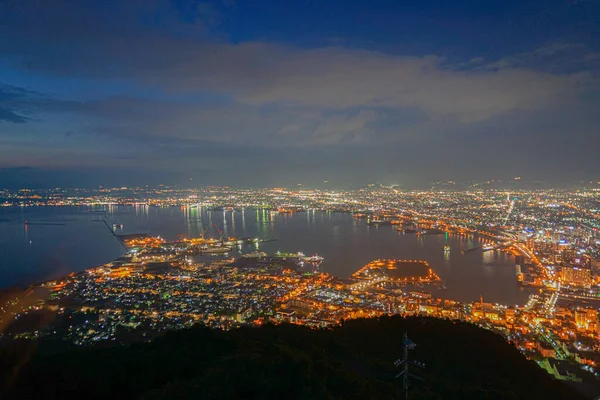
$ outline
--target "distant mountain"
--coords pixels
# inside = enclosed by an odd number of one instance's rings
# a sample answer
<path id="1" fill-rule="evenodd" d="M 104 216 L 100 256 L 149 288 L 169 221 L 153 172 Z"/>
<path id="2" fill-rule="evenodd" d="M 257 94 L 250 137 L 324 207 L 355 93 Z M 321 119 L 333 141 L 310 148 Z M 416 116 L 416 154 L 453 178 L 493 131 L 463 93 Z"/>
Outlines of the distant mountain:
<path id="1" fill-rule="evenodd" d="M 415 380 L 410 390 L 410 399 L 584 399 L 579 392 L 552 377 L 524 357 L 500 336 L 467 323 L 419 317 L 404 318 L 397 316 L 348 321 L 335 329 L 318 331 L 291 325 L 274 325 L 223 332 L 201 327 L 169 333 L 149 343 L 131 345 L 126 347 L 59 349 L 52 343 L 42 343 L 37 349 L 29 341 L 5 348 L 0 356 L 6 398 L 17 399 L 121 399 L 386 399 L 403 398 L 400 381 L 393 377 L 399 372 L 392 363 L 402 355 L 401 343 L 404 331 L 418 345 L 409 356 L 426 364 L 425 369 L 413 368 L 413 372 L 424 378 L 424 382 Z"/>

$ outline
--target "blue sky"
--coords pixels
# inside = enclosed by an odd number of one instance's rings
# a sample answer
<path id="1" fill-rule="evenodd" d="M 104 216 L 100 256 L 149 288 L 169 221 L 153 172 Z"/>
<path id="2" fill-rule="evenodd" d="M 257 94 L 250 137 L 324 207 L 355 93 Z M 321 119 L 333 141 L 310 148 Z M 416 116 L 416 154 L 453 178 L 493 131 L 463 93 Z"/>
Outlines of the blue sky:
<path id="1" fill-rule="evenodd" d="M 206 2 L 186 0 L 71 1 L 9 0 L 0 3 L 0 186 L 80 186 L 169 183 L 222 184 L 242 186 L 329 182 L 361 184 L 375 181 L 405 185 L 419 185 L 434 180 L 508 179 L 513 176 L 560 181 L 599 178 L 600 122 L 600 3 L 594 0 L 526 1 L 300 1 Z"/>

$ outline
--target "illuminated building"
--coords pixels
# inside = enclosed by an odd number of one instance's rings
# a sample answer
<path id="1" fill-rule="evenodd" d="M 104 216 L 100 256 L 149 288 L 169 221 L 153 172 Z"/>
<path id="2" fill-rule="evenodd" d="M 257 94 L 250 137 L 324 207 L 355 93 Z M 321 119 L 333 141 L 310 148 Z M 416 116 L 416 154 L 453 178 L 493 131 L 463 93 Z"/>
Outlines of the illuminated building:
<path id="1" fill-rule="evenodd" d="M 578 309 L 574 311 L 575 322 L 578 329 L 586 331 L 592 331 L 596 329 L 597 325 L 597 311 L 594 309 Z"/>
<path id="2" fill-rule="evenodd" d="M 561 253 L 561 261 L 562 265 L 570 265 L 574 263 L 575 263 L 575 259 L 577 258 L 577 252 L 573 249 L 563 249 Z"/>
<path id="3" fill-rule="evenodd" d="M 592 277 L 591 268 L 577 265 L 573 265 L 569 266 L 563 266 L 561 273 L 561 279 L 562 283 L 569 286 L 573 286 L 590 287 L 592 281 Z"/>
<path id="4" fill-rule="evenodd" d="M 521 282 L 523 281 L 523 273 L 522 268 L 524 261 L 524 257 L 521 255 L 519 255 L 515 257 L 515 271 L 518 281 Z"/>
<path id="5" fill-rule="evenodd" d="M 519 232 L 518 236 L 518 240 L 521 241 L 526 242 L 528 238 L 528 236 L 526 232 Z"/>
<path id="6" fill-rule="evenodd" d="M 557 233 L 551 233 L 552 241 L 554 243 L 559 243 L 561 240 L 561 234 L 556 232 Z"/>
<path id="7" fill-rule="evenodd" d="M 438 309 L 436 305 L 419 305 L 419 311 L 426 314 L 433 315 L 437 313 Z"/>
<path id="8" fill-rule="evenodd" d="M 298 299 L 291 299 L 285 306 L 285 308 L 290 310 L 293 309 L 309 312 L 313 310 L 314 308 L 313 304 L 310 302 Z"/>
<path id="9" fill-rule="evenodd" d="M 537 342 L 537 349 L 542 357 L 549 358 L 554 358 L 556 355 L 555 350 L 548 344 L 544 342 L 540 341 L 541 342 Z"/>
<path id="10" fill-rule="evenodd" d="M 511 307 L 510 307 L 506 309 L 505 315 L 505 319 L 509 322 L 514 322 L 515 318 L 515 309 Z"/>

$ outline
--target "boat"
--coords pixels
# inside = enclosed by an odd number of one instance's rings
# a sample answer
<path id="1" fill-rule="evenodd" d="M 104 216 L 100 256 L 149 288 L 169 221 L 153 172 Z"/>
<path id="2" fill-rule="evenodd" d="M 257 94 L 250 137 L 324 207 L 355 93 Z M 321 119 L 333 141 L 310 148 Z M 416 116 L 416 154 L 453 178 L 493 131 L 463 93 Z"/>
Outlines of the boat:
<path id="1" fill-rule="evenodd" d="M 240 239 L 233 237 L 228 237 L 226 241 L 225 239 L 223 242 L 224 245 L 231 246 L 239 244 L 243 244 L 245 242 L 241 239 Z"/>
<path id="2" fill-rule="evenodd" d="M 306 261 L 312 263 L 321 263 L 324 259 L 324 258 L 316 254 L 309 257 L 304 257 L 303 261 Z"/>
<path id="3" fill-rule="evenodd" d="M 239 239 L 238 244 L 240 240 L 243 244 L 254 244 L 264 242 L 271 242 L 276 240 L 278 239 L 262 239 L 258 238 L 246 237 L 247 238 L 243 238 Z"/>
<path id="4" fill-rule="evenodd" d="M 460 251 L 464 254 L 465 254 L 475 251 L 480 250 L 483 248 L 480 246 L 476 246 L 478 247 L 475 247 L 467 249 Z"/>
<path id="5" fill-rule="evenodd" d="M 325 258 L 316 254 L 310 258 L 311 263 L 312 262 L 322 262 L 324 259 Z"/>
<path id="6" fill-rule="evenodd" d="M 392 225 L 391 221 L 385 220 L 381 220 L 377 219 L 379 220 L 371 220 L 367 222 L 367 225 L 376 226 L 381 226 Z"/>
<path id="7" fill-rule="evenodd" d="M 292 253 L 288 253 L 276 252 L 273 257 L 277 258 L 294 260 L 295 259 L 302 262 L 317 263 L 323 262 L 324 258 L 316 254 L 311 256 L 307 256 L 302 252 Z"/>
<path id="8" fill-rule="evenodd" d="M 323 262 L 324 258 L 316 254 L 315 254 L 311 256 L 307 256 L 302 252 L 298 252 L 296 255 L 299 261 L 307 262 L 312 263 L 318 263 Z"/>
<path id="9" fill-rule="evenodd" d="M 444 247 L 444 251 L 447 252 L 451 251 L 450 250 L 450 246 L 449 245 L 445 245 Z"/>
<path id="10" fill-rule="evenodd" d="M 404 229 L 399 228 L 398 231 L 408 234 L 416 234 L 418 231 L 414 229 L 408 229 L 410 228 Z"/>
<path id="11" fill-rule="evenodd" d="M 299 259 L 302 255 L 303 257 L 303 253 L 300 252 L 296 253 L 287 253 L 278 251 L 278 252 L 275 253 L 274 258 L 279 258 L 284 259 L 284 260 L 289 258 L 294 259 L 294 258 Z"/>
<path id="12" fill-rule="evenodd" d="M 281 207 L 280 206 L 277 210 L 279 213 L 284 214 L 293 214 L 295 210 L 291 208 Z"/>
<path id="13" fill-rule="evenodd" d="M 263 258 L 268 256 L 267 253 L 263 252 L 250 252 L 252 253 L 247 253 L 242 255 L 242 258 Z"/>
<path id="14" fill-rule="evenodd" d="M 228 246 L 222 246 L 218 247 L 209 247 L 199 250 L 203 253 L 208 254 L 217 254 L 226 253 L 232 250 L 232 248 Z"/>
<path id="15" fill-rule="evenodd" d="M 430 235 L 434 235 L 441 234 L 445 233 L 445 231 L 435 228 L 428 228 L 430 229 L 423 230 L 423 234 Z"/>

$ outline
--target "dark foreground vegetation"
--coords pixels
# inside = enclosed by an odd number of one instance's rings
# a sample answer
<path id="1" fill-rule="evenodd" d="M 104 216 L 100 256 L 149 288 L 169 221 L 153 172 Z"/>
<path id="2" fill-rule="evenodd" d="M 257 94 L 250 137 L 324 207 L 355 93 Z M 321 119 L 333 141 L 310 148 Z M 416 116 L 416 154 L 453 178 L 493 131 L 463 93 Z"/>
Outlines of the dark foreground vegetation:
<path id="1" fill-rule="evenodd" d="M 554 379 L 532 362 L 526 360 L 517 350 L 498 335 L 465 323 L 425 318 L 382 317 L 378 319 L 348 321 L 333 330 L 317 331 L 290 325 L 268 326 L 224 332 L 198 327 L 183 331 L 171 332 L 149 343 L 131 345 L 127 347 L 60 349 L 54 343 L 42 343 L 34 347 L 30 341 L 4 348 L 0 356 L 4 393 L 7 398 L 152 399 L 382 399 L 403 398 L 400 381 L 393 378 L 398 371 L 392 363 L 402 355 L 402 336 L 405 331 L 418 346 L 409 356 L 426 363 L 425 369 L 413 369 L 427 381 L 415 381 L 410 392 L 410 399 L 581 399 L 581 395 L 571 387 Z"/>

